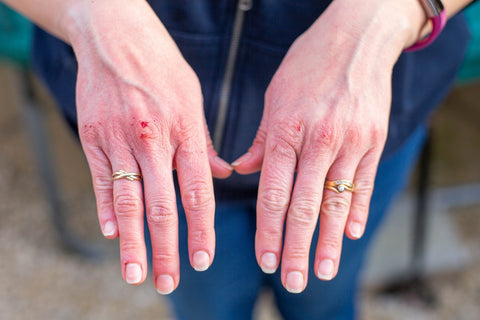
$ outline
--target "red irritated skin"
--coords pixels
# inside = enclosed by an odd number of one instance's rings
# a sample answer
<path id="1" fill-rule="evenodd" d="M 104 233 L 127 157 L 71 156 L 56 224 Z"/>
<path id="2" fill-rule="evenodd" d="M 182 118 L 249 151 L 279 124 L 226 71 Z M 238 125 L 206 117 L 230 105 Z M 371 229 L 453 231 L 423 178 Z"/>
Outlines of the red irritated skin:
<path id="1" fill-rule="evenodd" d="M 77 87 L 77 105 L 80 138 L 91 169 L 97 201 L 100 225 L 107 238 L 120 237 L 121 266 L 124 278 L 128 283 L 139 284 L 146 278 L 147 265 L 143 232 L 143 216 L 146 215 L 152 239 L 154 280 L 157 290 L 164 295 L 172 292 L 179 283 L 179 266 L 176 198 L 171 170 L 177 169 L 183 205 L 187 216 L 190 259 L 193 267 L 200 271 L 206 270 L 213 261 L 215 249 L 214 220 L 215 206 L 211 174 L 221 178 L 231 175 L 232 167 L 216 156 L 205 125 L 200 85 L 194 72 L 184 60 L 166 30 L 145 1 L 120 0 L 121 5 L 113 6 L 110 0 L 81 1 L 71 17 L 72 23 L 79 28 L 71 39 L 79 64 Z M 121 179 L 112 181 L 112 173 L 119 170 L 143 173 L 143 183 Z"/>
<path id="2" fill-rule="evenodd" d="M 415 40 L 426 18 L 418 0 L 370 0 L 361 2 L 350 0 L 335 0 L 322 16 L 294 42 L 273 78 L 265 95 L 265 110 L 257 136 L 247 155 L 235 162 L 234 167 L 237 172 L 246 174 L 261 170 L 257 212 L 256 255 L 259 264 L 266 273 L 275 272 L 281 261 L 281 278 L 286 289 L 294 293 L 302 292 L 307 284 L 309 251 L 315 226 L 320 219 L 319 239 L 316 247 L 315 272 L 319 279 L 331 280 L 338 271 L 343 234 L 353 239 L 361 237 L 365 227 L 377 166 L 386 140 L 391 99 L 391 75 L 394 64 L 403 49 Z M 355 191 L 339 193 L 323 189 L 324 179 L 333 180 L 346 179 L 355 182 Z"/>
<path id="3" fill-rule="evenodd" d="M 72 45 L 78 61 L 77 104 L 80 137 L 92 174 L 100 224 L 105 237 L 120 238 L 120 255 L 123 277 L 130 284 L 142 283 L 148 273 L 143 232 L 143 216 L 146 215 L 152 237 L 154 282 L 159 293 L 168 294 L 176 288 L 180 280 L 179 269 L 176 197 L 173 185 L 172 170 L 177 169 L 181 192 L 180 196 L 187 215 L 189 253 L 191 265 L 198 271 L 206 270 L 213 261 L 215 250 L 213 176 L 226 179 L 234 170 L 243 174 L 262 170 L 259 190 L 256 253 L 259 264 L 265 272 L 274 272 L 281 264 L 283 285 L 291 292 L 302 292 L 307 285 L 308 254 L 315 225 L 320 218 L 320 236 L 316 247 L 315 272 L 320 279 L 331 280 L 338 271 L 343 233 L 354 240 L 362 236 L 365 226 L 376 169 L 386 136 L 391 95 L 390 86 L 392 68 L 402 50 L 416 41 L 427 19 L 418 0 L 335 0 L 310 28 L 295 41 L 272 80 L 265 95 L 265 111 L 257 136 L 248 153 L 231 166 L 218 157 L 212 146 L 203 114 L 203 103 L 199 81 L 159 19 L 144 0 L 0 0 L 21 12 L 53 34 Z M 330 180 L 347 179 L 356 182 L 356 191 L 338 194 L 322 188 L 325 178 Z M 144 181 L 112 180 L 112 173 L 120 170 L 142 173 Z M 472 0 L 444 0 L 447 13 L 451 15 Z M 292 181 L 296 170 L 298 180 Z M 284 220 L 287 228 L 283 236 Z"/>

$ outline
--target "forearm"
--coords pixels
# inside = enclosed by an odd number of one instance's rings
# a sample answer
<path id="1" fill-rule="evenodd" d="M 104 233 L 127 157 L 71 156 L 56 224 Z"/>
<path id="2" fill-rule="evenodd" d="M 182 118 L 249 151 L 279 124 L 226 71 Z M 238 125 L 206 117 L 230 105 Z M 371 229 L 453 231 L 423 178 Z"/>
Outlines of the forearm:
<path id="1" fill-rule="evenodd" d="M 407 47 L 409 46 L 419 39 L 427 34 L 431 31 L 431 25 L 428 21 L 423 8 L 421 4 L 421 0 L 404 0 L 400 1 L 396 0 L 394 5 L 403 7 L 403 12 L 408 12 L 408 16 L 411 23 L 412 29 L 417 31 L 413 34 L 413 38 L 408 39 L 407 43 Z M 475 0 L 442 0 L 446 13 L 449 18 L 453 16 Z M 377 0 L 375 0 L 369 0 L 373 2 Z"/>
<path id="2" fill-rule="evenodd" d="M 140 28 L 144 29 L 157 28 L 161 29 L 161 35 L 169 38 L 168 33 L 145 0 L 99 0 L 95 1 L 81 0 L 0 0 L 6 4 L 27 17 L 50 33 L 68 43 L 74 45 L 76 40 L 81 43 L 94 35 L 89 33 L 91 27 L 100 26 L 105 29 L 109 29 L 114 33 L 119 26 L 130 35 Z M 115 36 L 122 36 L 119 31 Z M 107 40 L 115 40 L 111 38 Z"/>
<path id="3" fill-rule="evenodd" d="M 405 48 L 409 47 L 429 32 L 431 27 L 420 0 L 364 0 L 360 6 L 356 0 L 335 0 L 315 24 L 331 24 L 335 30 L 337 40 L 347 45 L 357 46 L 364 51 L 361 61 L 367 56 L 372 56 L 375 60 L 381 53 L 383 60 L 388 59 L 391 66 L 397 60 L 399 55 Z M 452 16 L 473 1 L 471 0 L 443 0 L 448 16 Z"/>
<path id="4" fill-rule="evenodd" d="M 474 1 L 475 0 L 443 0 L 444 5 L 447 12 L 447 15 L 450 17 L 454 15 L 460 11 Z"/>
<path id="5" fill-rule="evenodd" d="M 65 28 L 64 23 L 64 18 L 69 10 L 76 1 L 72 0 L 0 0 L 15 10 L 21 13 L 49 32 L 67 42 L 68 42 L 68 32 Z"/>

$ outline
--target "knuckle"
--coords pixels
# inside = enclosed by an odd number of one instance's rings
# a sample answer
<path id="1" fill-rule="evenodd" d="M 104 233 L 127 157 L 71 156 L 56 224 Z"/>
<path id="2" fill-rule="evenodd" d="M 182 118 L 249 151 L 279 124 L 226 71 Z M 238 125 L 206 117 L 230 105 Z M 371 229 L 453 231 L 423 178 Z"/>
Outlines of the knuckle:
<path id="1" fill-rule="evenodd" d="M 138 145 L 143 148 L 150 148 L 160 143 L 160 145 L 166 145 L 166 140 L 168 137 L 168 135 L 163 128 L 168 126 L 164 124 L 161 124 L 155 119 L 151 121 L 142 120 L 137 122 L 135 126 L 136 136 Z"/>
<path id="2" fill-rule="evenodd" d="M 289 202 L 288 198 L 283 190 L 279 188 L 271 188 L 273 187 L 265 189 L 260 200 L 260 204 L 263 209 L 268 213 L 275 213 L 273 214 L 283 213 L 287 207 Z"/>
<path id="3" fill-rule="evenodd" d="M 175 158 L 182 158 L 186 159 L 193 158 L 199 159 L 203 153 L 207 151 L 207 143 L 202 140 L 204 138 L 197 134 L 193 131 L 188 131 L 190 132 L 182 134 L 182 139 L 178 136 L 176 137 L 177 143 L 176 141 Z M 212 144 L 212 148 L 211 150 L 215 151 Z"/>
<path id="4" fill-rule="evenodd" d="M 336 149 L 339 144 L 339 131 L 333 122 L 327 121 L 316 125 L 313 130 L 312 137 L 312 144 L 318 148 L 322 149 L 327 148 L 332 149 Z"/>
<path id="5" fill-rule="evenodd" d="M 176 254 L 165 252 L 152 252 L 152 263 L 155 265 L 159 263 L 162 264 L 170 264 L 175 263 L 177 257 Z"/>
<path id="6" fill-rule="evenodd" d="M 356 216 L 357 214 L 357 218 L 358 220 L 358 215 L 363 216 L 364 216 L 368 215 L 369 209 L 369 202 L 367 201 L 357 201 L 353 202 L 350 209 L 353 214 L 354 212 Z"/>
<path id="7" fill-rule="evenodd" d="M 361 146 L 364 141 L 363 135 L 364 137 L 364 135 L 361 128 L 357 126 L 350 126 L 346 131 L 344 140 L 349 147 L 350 148 L 357 148 Z"/>
<path id="8" fill-rule="evenodd" d="M 324 215 L 333 217 L 338 218 L 344 218 L 348 215 L 350 206 L 350 202 L 346 199 L 340 196 L 334 196 L 332 197 L 326 197 L 323 202 L 321 210 Z"/>
<path id="9" fill-rule="evenodd" d="M 282 234 L 281 230 L 273 229 L 269 229 L 263 229 L 258 231 L 260 236 L 262 240 L 269 244 L 275 244 L 282 238 Z"/>
<path id="10" fill-rule="evenodd" d="M 364 179 L 357 179 L 355 182 L 355 193 L 358 195 L 369 195 L 373 192 L 374 186 L 374 177 L 370 178 Z"/>
<path id="11" fill-rule="evenodd" d="M 79 129 L 79 134 L 81 141 L 82 141 L 87 144 L 97 144 L 99 139 L 100 134 L 99 132 L 99 128 L 96 123 L 92 122 L 87 122 L 82 125 Z"/>
<path id="12" fill-rule="evenodd" d="M 289 213 L 289 217 L 296 223 L 304 225 L 308 225 L 312 224 L 312 222 L 316 221 L 318 210 L 317 212 L 317 207 L 314 201 L 310 199 L 304 199 L 292 205 Z"/>
<path id="13" fill-rule="evenodd" d="M 372 125 L 370 131 L 370 139 L 373 145 L 374 144 L 378 144 L 383 146 L 384 142 L 385 143 L 387 136 L 387 129 L 381 126 L 376 125 Z"/>
<path id="14" fill-rule="evenodd" d="M 198 123 L 193 119 L 189 118 L 179 117 L 179 119 L 177 119 L 177 123 L 173 126 L 172 127 L 172 136 L 176 138 L 177 140 L 182 141 L 198 138 L 197 134 L 198 130 L 199 123 Z"/>
<path id="15" fill-rule="evenodd" d="M 189 235 L 190 240 L 195 243 L 200 244 L 208 243 L 207 242 L 210 237 L 208 233 L 206 231 L 200 230 L 194 230 L 196 231 L 192 231 Z"/>
<path id="16" fill-rule="evenodd" d="M 206 182 L 201 181 L 197 181 L 190 184 L 182 194 L 182 202 L 185 210 L 192 212 L 197 212 L 207 210 L 213 208 L 213 195 L 209 186 Z"/>
<path id="17" fill-rule="evenodd" d="M 374 186 L 373 179 L 369 179 L 365 180 L 357 180 L 355 184 L 355 191 L 356 197 L 354 201 L 352 201 L 350 211 L 362 215 L 368 215 L 371 195 L 373 191 Z"/>
<path id="18" fill-rule="evenodd" d="M 110 198 L 100 197 L 97 196 L 97 200 L 96 202 L 97 206 L 98 214 L 103 216 L 105 217 L 109 217 L 112 213 L 112 201 Z"/>
<path id="19" fill-rule="evenodd" d="M 110 176 L 104 176 L 96 175 L 93 180 L 95 187 L 96 190 L 100 192 L 111 192 L 113 188 L 112 179 Z"/>
<path id="20" fill-rule="evenodd" d="M 97 207 L 99 215 L 110 215 L 114 206 L 112 196 L 113 187 L 112 182 L 110 177 L 98 176 L 93 178 L 96 198 Z"/>
<path id="21" fill-rule="evenodd" d="M 287 254 L 285 258 L 292 260 L 300 261 L 308 259 L 308 249 L 311 248 L 307 245 L 303 244 L 302 245 L 296 246 L 287 246 L 286 249 L 288 248 Z"/>
<path id="22" fill-rule="evenodd" d="M 305 125 L 304 125 L 303 121 L 289 118 L 285 119 L 280 118 L 279 120 L 275 122 L 274 127 L 275 136 L 278 144 L 283 145 L 287 150 L 290 149 L 297 151 L 299 150 L 303 140 L 304 130 Z"/>
<path id="23" fill-rule="evenodd" d="M 288 160 L 296 160 L 298 156 L 296 150 L 294 146 L 291 142 L 284 139 L 280 137 L 278 137 L 272 141 L 270 147 L 270 151 L 278 158 Z"/>
<path id="24" fill-rule="evenodd" d="M 325 236 L 321 239 L 319 244 L 322 248 L 323 250 L 330 251 L 334 251 L 334 252 L 339 250 L 341 246 L 341 241 L 336 237 L 332 235 L 328 235 L 330 236 Z"/>
<path id="25" fill-rule="evenodd" d="M 157 200 L 152 201 L 149 205 L 147 212 L 147 222 L 151 225 L 158 226 L 158 225 L 162 226 L 166 226 L 174 224 L 176 219 L 174 211 L 173 206 L 168 202 L 164 200 Z"/>
<path id="26" fill-rule="evenodd" d="M 143 209 L 143 204 L 141 199 L 133 194 L 121 193 L 116 195 L 114 202 L 115 206 L 115 211 L 119 217 L 125 216 L 129 216 L 135 214 L 139 214 Z"/>
<path id="27" fill-rule="evenodd" d="M 122 241 L 121 246 L 121 250 L 123 254 L 128 256 L 124 257 L 128 260 L 130 257 L 127 255 L 131 254 L 135 255 L 138 251 L 138 250 L 142 249 L 143 245 L 142 241 L 137 240 L 130 239 Z"/>
<path id="28" fill-rule="evenodd" d="M 351 215 L 350 220 L 354 220 L 362 223 L 366 223 L 367 222 L 369 207 L 370 207 L 368 203 L 359 202 L 355 201 L 357 202 L 353 203 L 350 209 L 351 213 L 352 211 Z"/>

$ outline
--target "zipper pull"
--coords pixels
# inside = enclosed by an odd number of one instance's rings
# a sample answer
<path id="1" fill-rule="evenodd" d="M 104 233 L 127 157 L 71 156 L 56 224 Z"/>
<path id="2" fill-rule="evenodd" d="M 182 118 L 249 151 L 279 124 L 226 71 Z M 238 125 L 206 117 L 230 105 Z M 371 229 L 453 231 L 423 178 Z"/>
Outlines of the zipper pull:
<path id="1" fill-rule="evenodd" d="M 248 11 L 252 8 L 253 4 L 253 0 L 239 0 L 238 4 L 238 8 L 243 11 Z"/>

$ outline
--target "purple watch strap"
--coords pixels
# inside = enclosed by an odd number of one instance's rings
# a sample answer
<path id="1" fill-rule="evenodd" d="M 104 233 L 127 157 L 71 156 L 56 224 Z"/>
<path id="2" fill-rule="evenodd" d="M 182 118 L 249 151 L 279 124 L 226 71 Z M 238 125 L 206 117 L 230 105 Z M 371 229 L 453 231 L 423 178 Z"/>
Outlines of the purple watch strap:
<path id="1" fill-rule="evenodd" d="M 445 26 L 447 19 L 446 11 L 442 10 L 440 14 L 429 19 L 432 23 L 432 31 L 428 36 L 409 47 L 404 50 L 406 52 L 410 52 L 419 50 L 424 48 L 431 44 L 438 36 L 441 32 Z"/>

